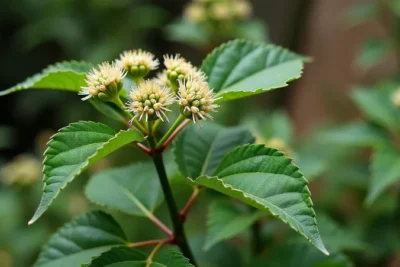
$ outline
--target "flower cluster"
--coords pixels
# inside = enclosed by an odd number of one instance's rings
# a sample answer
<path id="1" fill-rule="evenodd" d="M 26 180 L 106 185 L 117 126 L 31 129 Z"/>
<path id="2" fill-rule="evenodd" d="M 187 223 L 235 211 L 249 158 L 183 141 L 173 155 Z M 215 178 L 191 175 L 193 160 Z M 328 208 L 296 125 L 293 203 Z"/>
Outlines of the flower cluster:
<path id="1" fill-rule="evenodd" d="M 116 62 L 135 80 L 140 80 L 147 76 L 151 71 L 157 69 L 159 65 L 158 59 L 155 59 L 154 55 L 148 52 L 138 49 L 140 50 L 131 50 L 123 52 L 120 56 L 120 59 Z"/>
<path id="2" fill-rule="evenodd" d="M 170 106 L 176 102 L 179 104 L 181 113 L 186 117 L 191 119 L 196 123 L 207 118 L 213 119 L 209 113 L 218 108 L 218 105 L 214 103 L 215 99 L 213 91 L 210 88 L 205 74 L 179 55 L 172 56 L 168 55 L 164 56 L 164 64 L 166 69 L 157 75 L 157 78 L 152 80 L 144 80 L 142 79 L 159 66 L 159 62 L 151 53 L 141 50 L 130 50 L 121 54 L 119 59 L 111 64 L 106 62 L 91 70 L 87 76 L 86 81 L 86 86 L 81 89 L 80 95 L 85 95 L 83 101 L 92 97 L 97 97 L 105 101 L 111 101 L 120 106 L 123 105 L 119 98 L 119 93 L 122 87 L 125 75 L 134 80 L 137 86 L 132 88 L 129 97 L 129 101 L 126 105 L 126 109 L 134 114 L 132 120 L 138 120 L 152 121 L 160 119 L 163 122 L 168 119 L 166 112 L 171 111 Z"/>
<path id="3" fill-rule="evenodd" d="M 240 20 L 246 19 L 252 14 L 252 8 L 248 0 L 195 0 L 189 4 L 185 7 L 184 16 L 190 21 L 194 23 L 201 23 L 209 21 L 217 21 Z"/>
<path id="4" fill-rule="evenodd" d="M 178 54 L 174 56 L 168 55 L 164 55 L 164 65 L 166 69 L 158 75 L 157 81 L 162 85 L 167 86 L 171 88 L 175 91 L 177 90 L 179 83 L 178 81 L 187 79 L 189 77 L 193 77 L 193 79 L 206 80 L 206 76 L 189 62 L 187 61 Z"/>
<path id="5" fill-rule="evenodd" d="M 138 83 L 138 88 L 131 91 L 130 96 L 131 102 L 128 103 L 128 111 L 133 112 L 135 115 L 133 119 L 141 120 L 144 116 L 146 121 L 158 119 L 164 121 L 163 116 L 168 122 L 168 118 L 164 112 L 167 111 L 171 111 L 167 107 L 174 102 L 174 95 L 170 92 L 169 88 L 165 87 L 154 81 L 150 80 L 146 80 Z"/>
<path id="6" fill-rule="evenodd" d="M 109 101 L 113 99 L 118 94 L 122 87 L 122 81 L 126 74 L 126 73 L 119 65 L 115 63 L 103 62 L 98 67 L 91 70 L 86 77 L 86 86 L 81 88 L 83 89 L 78 94 L 84 96 L 81 100 L 86 100 L 92 97 L 98 97 L 105 101 Z"/>
<path id="7" fill-rule="evenodd" d="M 194 123 L 199 123 L 199 120 L 208 118 L 212 119 L 212 117 L 209 113 L 213 111 L 220 106 L 214 103 L 215 99 L 213 90 L 211 90 L 208 83 L 202 80 L 197 80 L 190 77 L 184 81 L 180 80 L 179 81 L 178 102 L 181 109 L 182 114 L 188 117 L 191 117 Z"/>

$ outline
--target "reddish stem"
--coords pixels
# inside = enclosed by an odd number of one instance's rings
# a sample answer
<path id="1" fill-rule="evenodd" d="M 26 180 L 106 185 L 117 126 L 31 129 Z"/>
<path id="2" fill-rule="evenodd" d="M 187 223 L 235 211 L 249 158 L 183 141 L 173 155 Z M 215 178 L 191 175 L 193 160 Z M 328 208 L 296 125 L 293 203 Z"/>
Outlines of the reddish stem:
<path id="1" fill-rule="evenodd" d="M 161 243 L 165 244 L 167 243 L 171 243 L 172 241 L 172 239 L 160 239 L 158 240 L 150 240 L 138 242 L 132 243 L 131 243 L 127 246 L 134 248 L 148 246 L 157 245 Z"/>
<path id="2" fill-rule="evenodd" d="M 174 235 L 173 231 L 170 229 L 156 217 L 154 215 L 150 215 L 150 214 L 146 216 L 158 227 L 165 233 L 167 234 L 170 239 L 173 239 Z"/>
<path id="3" fill-rule="evenodd" d="M 195 187 L 193 192 L 189 199 L 188 200 L 185 206 L 180 212 L 180 214 L 182 222 L 184 222 L 186 219 L 187 215 L 191 209 L 195 201 L 198 197 L 199 193 L 202 188 L 203 187 Z"/>
<path id="4" fill-rule="evenodd" d="M 179 133 L 180 132 L 191 122 L 189 119 L 187 119 L 179 125 L 176 129 L 168 138 L 162 145 L 161 147 L 161 151 L 164 151 L 167 147 L 174 139 Z"/>
<path id="5" fill-rule="evenodd" d="M 137 147 L 145 153 L 150 156 L 152 155 L 152 153 L 151 149 L 150 149 L 141 143 L 136 143 Z"/>

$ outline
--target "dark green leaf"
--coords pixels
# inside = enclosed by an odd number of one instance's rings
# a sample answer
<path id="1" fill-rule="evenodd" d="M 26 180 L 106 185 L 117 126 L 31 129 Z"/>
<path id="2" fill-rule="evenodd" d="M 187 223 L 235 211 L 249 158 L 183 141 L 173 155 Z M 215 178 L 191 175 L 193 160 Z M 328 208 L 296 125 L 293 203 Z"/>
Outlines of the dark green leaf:
<path id="1" fill-rule="evenodd" d="M 353 265 L 345 255 L 338 253 L 336 253 L 328 257 L 320 253 L 313 247 L 306 243 L 302 242 L 296 242 L 294 243 L 284 244 L 269 251 L 267 255 L 259 257 L 251 266 L 254 267 L 266 267 L 264 266 L 273 267 L 340 267 L 352 267 Z"/>
<path id="2" fill-rule="evenodd" d="M 207 224 L 208 230 L 207 228 L 206 242 L 204 248 L 207 250 L 219 242 L 229 239 L 243 232 L 255 222 L 263 216 L 263 212 L 245 213 L 239 211 L 232 206 L 232 203 L 225 201 L 216 201 L 211 204 L 208 213 Z"/>
<path id="3" fill-rule="evenodd" d="M 204 61 L 201 68 L 204 73 L 208 76 L 208 81 L 210 85 L 221 99 L 216 102 L 222 102 L 245 97 L 257 94 L 274 89 L 287 86 L 290 81 L 300 78 L 302 73 L 304 57 L 279 47 L 270 44 L 256 43 L 240 40 L 236 40 L 224 44 L 212 52 Z"/>
<path id="4" fill-rule="evenodd" d="M 196 125 L 192 125 L 183 131 L 177 138 L 174 145 L 174 152 L 176 161 L 181 172 L 187 177 L 195 178 L 202 175 L 213 175 L 218 165 L 227 152 L 228 152 L 237 146 L 244 144 L 251 143 L 255 140 L 250 133 L 244 127 L 224 127 L 211 122 L 204 122 L 200 130 Z"/>
<path id="5" fill-rule="evenodd" d="M 86 74 L 92 66 L 90 63 L 73 61 L 68 62 L 63 62 L 52 65 L 49 66 L 40 73 L 33 76 L 20 83 L 13 87 L 6 90 L 0 92 L 0 96 L 6 95 L 12 93 L 23 90 L 32 89 L 41 89 L 64 90 L 68 91 L 79 92 L 81 88 L 85 83 L 85 78 Z"/>
<path id="6" fill-rule="evenodd" d="M 392 99 L 392 95 L 395 88 L 392 86 L 387 88 L 369 89 L 362 89 L 358 88 L 352 92 L 352 97 L 362 111 L 368 118 L 370 120 L 380 125 L 389 129 L 396 130 L 400 130 L 400 110 L 393 104 Z"/>
<path id="7" fill-rule="evenodd" d="M 48 243 L 43 249 L 34 267 L 65 267 L 78 266 L 82 263 L 90 261 L 92 257 L 96 256 L 109 249 L 114 246 L 123 245 L 127 244 L 126 237 L 118 224 L 111 216 L 99 211 L 94 211 L 81 216 L 59 229 L 51 238 Z"/>
<path id="8" fill-rule="evenodd" d="M 164 249 L 160 251 L 152 261 L 149 265 L 146 261 L 148 257 L 144 254 L 138 250 L 126 247 L 115 247 L 106 252 L 105 252 L 98 257 L 92 260 L 93 261 L 89 264 L 83 266 L 88 267 L 104 267 L 108 266 L 119 267 L 193 267 L 183 255 L 179 252 L 175 250 L 171 249 Z"/>
<path id="9" fill-rule="evenodd" d="M 383 130 L 375 126 L 362 121 L 357 121 L 346 125 L 331 129 L 325 132 L 321 135 L 322 140 L 331 144 L 345 145 L 350 146 L 375 146 L 383 143 L 387 141 L 387 136 Z"/>
<path id="10" fill-rule="evenodd" d="M 103 124 L 91 122 L 78 122 L 61 129 L 58 133 L 53 136 L 49 142 L 48 148 L 45 152 L 44 167 L 43 171 L 44 175 L 43 179 L 45 184 L 43 190 L 43 195 L 39 206 L 33 217 L 29 223 L 31 224 L 39 218 L 47 209 L 63 188 L 93 163 L 125 145 L 135 141 L 144 141 L 143 137 L 141 133 L 135 130 L 127 130 L 116 133 L 110 128 Z"/>
<path id="11" fill-rule="evenodd" d="M 366 201 L 369 205 L 373 203 L 387 188 L 396 182 L 400 181 L 400 153 L 391 145 L 381 147 L 377 148 L 372 158 L 372 176 Z"/>
<path id="12" fill-rule="evenodd" d="M 95 175 L 88 184 L 85 192 L 88 199 L 97 204 L 107 206 L 105 207 L 116 209 L 126 213 L 141 216 L 146 216 L 146 213 L 152 213 L 158 205 L 162 203 L 163 197 L 160 185 L 156 171 L 152 163 L 138 163 L 127 167 L 115 168 Z"/>
<path id="13" fill-rule="evenodd" d="M 244 145 L 227 154 L 219 166 L 215 174 L 215 177 L 201 176 L 195 182 L 200 185 L 216 190 L 222 193 L 242 201 L 256 208 L 269 213 L 277 217 L 300 233 L 320 250 L 326 254 L 328 253 L 323 244 L 318 230 L 312 203 L 307 185 L 307 181 L 299 170 L 297 166 L 292 163 L 291 159 L 285 156 L 280 152 L 274 149 L 265 147 L 262 145 Z"/>

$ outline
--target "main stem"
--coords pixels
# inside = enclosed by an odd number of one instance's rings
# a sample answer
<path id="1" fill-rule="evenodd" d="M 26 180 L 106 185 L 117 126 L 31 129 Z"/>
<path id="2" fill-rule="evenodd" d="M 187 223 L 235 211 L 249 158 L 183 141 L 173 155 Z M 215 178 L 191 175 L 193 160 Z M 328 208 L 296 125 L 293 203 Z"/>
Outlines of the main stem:
<path id="1" fill-rule="evenodd" d="M 196 266 L 196 262 L 188 244 L 187 239 L 185 234 L 182 220 L 181 220 L 177 206 L 173 196 L 171 188 L 168 180 L 162 155 L 155 150 L 156 145 L 156 141 L 154 135 L 153 137 L 152 125 L 150 122 L 148 127 L 149 137 L 149 143 L 150 147 L 153 151 L 152 156 L 153 161 L 157 171 L 161 185 L 168 208 L 172 222 L 174 231 L 174 243 L 176 243 L 182 252 L 184 256 L 188 258 L 192 264 Z"/>

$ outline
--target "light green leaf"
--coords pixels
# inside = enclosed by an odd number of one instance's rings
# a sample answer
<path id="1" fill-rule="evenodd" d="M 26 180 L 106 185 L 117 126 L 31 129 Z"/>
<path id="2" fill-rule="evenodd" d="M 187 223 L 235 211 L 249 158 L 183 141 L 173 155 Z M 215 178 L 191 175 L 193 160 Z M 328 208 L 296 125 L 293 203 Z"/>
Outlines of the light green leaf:
<path id="1" fill-rule="evenodd" d="M 274 89 L 287 86 L 290 81 L 300 78 L 302 71 L 304 62 L 306 58 L 282 48 L 271 44 L 255 43 L 243 40 L 235 40 L 224 44 L 212 52 L 204 61 L 201 68 L 204 73 L 208 76 L 208 81 L 218 97 L 222 98 L 216 102 L 222 102 L 245 97 L 257 94 Z"/>
<path id="2" fill-rule="evenodd" d="M 95 175 L 88 184 L 85 192 L 88 199 L 95 203 L 130 214 L 140 216 L 146 216 L 146 214 L 151 213 L 160 205 L 163 199 L 163 195 L 161 189 L 157 174 L 153 164 L 149 162 L 145 162 L 132 165 L 126 167 L 116 168 Z"/>
<path id="3" fill-rule="evenodd" d="M 110 102 L 106 102 L 101 100 L 93 97 L 88 100 L 90 104 L 92 104 L 96 110 L 100 112 L 104 115 L 114 120 L 126 123 L 127 119 L 125 111 L 118 107 L 114 104 Z"/>
<path id="4" fill-rule="evenodd" d="M 365 22 L 372 19 L 375 19 L 378 14 L 379 14 L 379 7 L 377 3 L 375 2 L 367 2 L 363 3 L 358 3 L 352 6 L 346 10 L 347 24 L 349 24 L 349 26 L 354 26 Z"/>
<path id="5" fill-rule="evenodd" d="M 245 21 L 237 25 L 235 29 L 236 33 L 235 33 L 238 38 L 242 38 L 248 40 L 265 42 L 268 41 L 268 29 L 266 24 L 263 20 L 253 19 L 254 20 Z"/>
<path id="6" fill-rule="evenodd" d="M 103 124 L 92 122 L 77 122 L 63 128 L 56 134 L 51 139 L 48 144 L 48 147 L 44 154 L 45 157 L 44 162 L 43 176 L 44 184 L 42 199 L 39 206 L 29 224 L 35 222 L 47 209 L 63 188 L 93 163 L 125 145 L 135 141 L 143 141 L 144 139 L 141 133 L 133 129 L 121 131 L 117 134 L 110 128 Z"/>
<path id="7" fill-rule="evenodd" d="M 48 243 L 43 249 L 34 267 L 63 267 L 80 266 L 81 263 L 90 261 L 92 257 L 97 256 L 114 246 L 124 245 L 128 243 L 122 229 L 114 219 L 109 215 L 100 211 L 94 211 L 81 216 L 59 229 L 50 239 Z"/>
<path id="8" fill-rule="evenodd" d="M 353 265 L 350 261 L 345 255 L 340 253 L 336 253 L 328 257 L 318 252 L 315 248 L 304 242 L 293 242 L 281 245 L 270 250 L 267 255 L 260 256 L 256 261 L 250 265 L 253 267 L 262 267 L 266 266 L 271 267 L 341 267 L 352 267 Z"/>
<path id="9" fill-rule="evenodd" d="M 12 93 L 19 91 L 30 89 L 41 89 L 62 90 L 75 92 L 79 92 L 81 88 L 85 83 L 85 78 L 86 74 L 92 66 L 90 63 L 73 61 L 63 62 L 52 65 L 49 66 L 40 73 L 33 76 L 20 83 L 13 87 L 3 91 L 0 91 L 0 96 L 6 95 Z"/>
<path id="10" fill-rule="evenodd" d="M 196 47 L 206 46 L 210 40 L 209 32 L 206 27 L 202 25 L 196 24 L 189 21 L 185 19 L 179 19 L 166 27 L 166 36 L 169 40 L 174 41 L 187 43 Z"/>
<path id="11" fill-rule="evenodd" d="M 264 214 L 262 212 L 246 213 L 241 212 L 233 207 L 232 203 L 225 201 L 216 201 L 211 204 L 208 213 L 207 224 L 207 228 L 206 242 L 204 248 L 207 250 L 216 244 L 224 240 L 226 240 L 238 235 L 243 232 L 249 227 L 256 221 L 261 218 Z"/>
<path id="12" fill-rule="evenodd" d="M 367 117 L 372 121 L 380 125 L 389 129 L 396 130 L 400 130 L 400 110 L 393 104 L 392 99 L 392 95 L 394 91 L 395 87 L 392 86 L 387 88 L 369 89 L 358 88 L 352 92 L 352 97 L 358 106 Z"/>
<path id="13" fill-rule="evenodd" d="M 327 248 L 331 251 L 363 251 L 367 245 L 362 241 L 352 232 L 347 229 L 342 227 L 335 221 L 327 215 L 323 213 L 318 213 L 318 223 L 321 235 Z"/>
<path id="14" fill-rule="evenodd" d="M 179 252 L 173 249 L 164 249 L 160 251 L 152 261 L 153 262 L 147 265 L 146 261 L 148 257 L 144 254 L 136 249 L 125 247 L 115 247 L 106 252 L 105 252 L 98 257 L 93 259 L 91 263 L 83 266 L 88 267 L 104 267 L 108 266 L 119 267 L 193 267 L 183 255 Z"/>
<path id="15" fill-rule="evenodd" d="M 371 168 L 372 176 L 369 187 L 368 195 L 366 200 L 367 204 L 371 205 L 387 188 L 400 180 L 400 153 L 396 149 L 396 148 L 390 145 L 377 148 L 372 158 Z"/>
<path id="16" fill-rule="evenodd" d="M 390 42 L 387 40 L 377 39 L 369 40 L 362 45 L 361 49 L 357 55 L 355 63 L 356 67 L 362 71 L 366 71 L 384 60 L 388 57 L 389 53 L 392 48 Z"/>
<path id="17" fill-rule="evenodd" d="M 371 124 L 361 121 L 356 121 L 358 122 L 353 122 L 346 125 L 331 129 L 327 131 L 320 135 L 321 139 L 326 142 L 332 144 L 351 146 L 374 146 L 379 145 L 387 141 L 387 136 L 383 130 Z"/>
<path id="18" fill-rule="evenodd" d="M 254 142 L 254 139 L 251 134 L 244 127 L 226 127 L 210 122 L 203 122 L 200 130 L 196 125 L 192 125 L 184 130 L 177 138 L 174 144 L 174 152 L 176 161 L 180 170 L 185 177 L 190 177 L 193 179 L 202 175 L 213 175 L 218 165 L 227 152 L 240 145 Z"/>
<path id="19" fill-rule="evenodd" d="M 293 164 L 291 159 L 285 156 L 280 152 L 274 149 L 265 147 L 262 145 L 244 145 L 227 154 L 219 166 L 215 174 L 215 177 L 201 176 L 195 182 L 200 185 L 210 188 L 242 201 L 258 209 L 265 211 L 273 215 L 289 225 L 301 234 L 320 250 L 327 255 L 328 253 L 323 244 L 318 230 L 312 203 L 307 185 L 307 181 L 299 170 L 297 166 Z"/>

